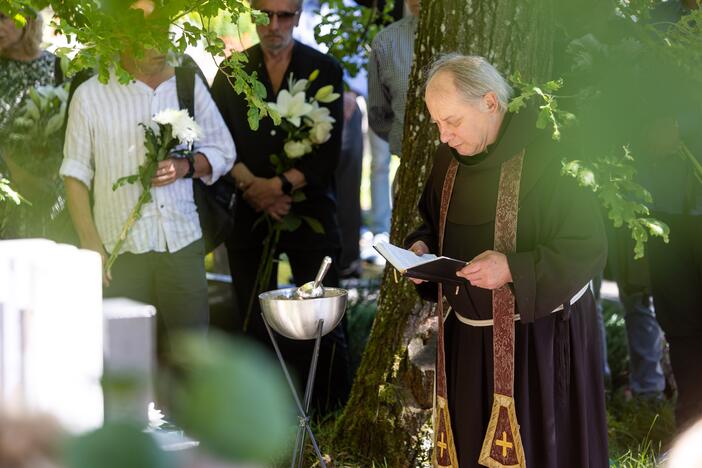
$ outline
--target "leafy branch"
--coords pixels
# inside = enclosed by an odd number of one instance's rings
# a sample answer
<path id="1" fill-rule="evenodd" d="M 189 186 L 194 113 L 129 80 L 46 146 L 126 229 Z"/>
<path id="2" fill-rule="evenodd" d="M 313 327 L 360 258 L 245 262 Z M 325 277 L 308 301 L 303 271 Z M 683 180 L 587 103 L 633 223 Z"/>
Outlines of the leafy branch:
<path id="1" fill-rule="evenodd" d="M 550 125 L 552 129 L 552 138 L 558 142 L 561 137 L 561 128 L 571 124 L 575 121 L 575 115 L 559 108 L 557 97 L 554 93 L 563 87 L 563 79 L 549 81 L 541 85 L 539 85 L 523 80 L 519 72 L 515 72 L 510 78 L 511 84 L 522 92 L 510 101 L 508 108 L 509 112 L 518 113 L 522 108 L 526 107 L 528 102 L 535 99 L 540 102 L 538 115 L 536 125 L 538 129 L 545 129 Z"/>
<path id="2" fill-rule="evenodd" d="M 112 71 L 121 83 L 127 83 L 133 78 L 120 62 L 120 56 L 126 54 L 137 59 L 143 58 L 146 51 L 150 49 L 174 56 L 182 56 L 188 46 L 194 46 L 203 43 L 207 52 L 214 57 L 225 57 L 225 44 L 210 26 L 210 20 L 221 16 L 223 12 L 231 18 L 238 18 L 244 15 L 250 15 L 256 24 L 268 24 L 267 16 L 256 10 L 252 10 L 245 0 L 171 0 L 161 3 L 147 16 L 143 10 L 129 8 L 129 2 L 89 0 L 0 0 L 0 10 L 8 12 L 20 23 L 35 12 L 49 6 L 53 9 L 52 25 L 58 33 L 67 36 L 68 46 L 57 49 L 55 53 L 67 61 L 66 73 L 70 76 L 84 69 L 96 70 L 100 81 L 106 83 Z M 252 128 L 256 129 L 261 118 L 270 115 L 275 121 L 278 117 L 268 113 L 265 103 L 266 89 L 257 79 L 256 74 L 247 74 L 242 67 L 248 60 L 244 53 L 236 52 L 218 66 L 226 74 L 230 83 L 237 93 L 243 93 L 249 102 L 248 121 Z"/>
<path id="3" fill-rule="evenodd" d="M 608 217 L 616 228 L 626 224 L 631 233 L 631 237 L 635 241 L 634 252 L 636 259 L 643 257 L 645 252 L 645 244 L 651 236 L 661 237 L 667 244 L 670 230 L 666 224 L 650 217 L 650 212 L 647 204 L 653 203 L 652 196 L 647 190 L 634 181 L 635 171 L 632 165 L 633 158 L 627 146 L 623 146 L 623 155 L 610 154 L 598 158 L 593 162 L 588 162 L 577 160 L 563 161 L 562 174 L 573 177 L 577 180 L 580 186 L 588 188 L 596 193 L 602 204 L 608 210 Z"/>
<path id="4" fill-rule="evenodd" d="M 320 9 L 316 12 L 322 20 L 315 27 L 315 38 L 318 43 L 326 46 L 329 54 L 333 56 L 339 61 L 350 76 L 355 76 L 360 70 L 365 68 L 369 46 L 374 36 L 380 30 L 381 26 L 393 20 L 389 14 L 392 9 L 392 2 L 386 2 L 383 10 L 378 9 L 376 1 L 372 7 L 358 6 L 347 6 L 343 0 L 327 0 L 321 2 Z"/>
<path id="5" fill-rule="evenodd" d="M 0 202 L 12 202 L 16 205 L 20 205 L 22 203 L 28 203 L 20 194 L 13 189 L 11 185 L 9 180 L 3 177 L 0 177 Z"/>

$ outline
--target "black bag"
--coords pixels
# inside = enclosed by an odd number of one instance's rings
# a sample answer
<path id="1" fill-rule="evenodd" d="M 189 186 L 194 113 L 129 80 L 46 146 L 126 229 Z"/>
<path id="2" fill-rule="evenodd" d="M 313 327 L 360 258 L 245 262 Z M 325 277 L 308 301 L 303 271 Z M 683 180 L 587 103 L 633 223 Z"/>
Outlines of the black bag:
<path id="1" fill-rule="evenodd" d="M 193 179 L 193 186 L 194 198 L 198 211 L 206 252 L 209 253 L 225 241 L 232 233 L 234 221 L 233 215 L 236 198 L 235 184 L 231 175 L 227 173 L 212 185 L 207 185 L 199 179 Z M 179 105 L 181 109 L 187 109 L 191 117 L 195 118 L 194 107 L 194 97 L 195 75 L 199 70 L 190 66 L 176 67 L 176 83 Z M 203 83 L 207 82 L 203 78 Z"/>

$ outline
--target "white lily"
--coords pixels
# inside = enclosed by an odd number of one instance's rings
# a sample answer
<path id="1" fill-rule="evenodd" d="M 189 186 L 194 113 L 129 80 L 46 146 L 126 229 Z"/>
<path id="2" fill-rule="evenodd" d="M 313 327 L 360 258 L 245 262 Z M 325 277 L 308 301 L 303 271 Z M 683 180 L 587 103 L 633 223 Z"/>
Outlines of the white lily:
<path id="1" fill-rule="evenodd" d="M 164 125 L 170 124 L 172 128 L 172 137 L 178 140 L 183 144 L 190 144 L 200 138 L 202 134 L 202 130 L 198 124 L 189 115 L 187 110 L 183 109 L 178 110 L 172 109 L 166 109 L 156 114 L 153 119 L 156 123 Z"/>
<path id="2" fill-rule="evenodd" d="M 293 95 L 295 95 L 306 90 L 307 85 L 308 81 L 307 79 L 302 79 L 297 81 L 293 81 L 291 80 L 289 84 L 290 92 Z"/>
<path id="3" fill-rule="evenodd" d="M 312 110 L 312 105 L 306 102 L 305 101 L 305 92 L 299 92 L 292 96 L 288 90 L 281 90 L 278 95 L 276 103 L 268 102 L 269 107 L 278 112 L 282 118 L 284 118 L 298 128 L 301 122 L 301 118 Z"/>
<path id="4" fill-rule="evenodd" d="M 313 126 L 320 123 L 334 123 L 335 119 L 330 115 L 330 111 L 328 108 L 319 106 L 315 100 L 312 105 L 312 110 L 307 113 L 306 117 L 311 119 Z"/>

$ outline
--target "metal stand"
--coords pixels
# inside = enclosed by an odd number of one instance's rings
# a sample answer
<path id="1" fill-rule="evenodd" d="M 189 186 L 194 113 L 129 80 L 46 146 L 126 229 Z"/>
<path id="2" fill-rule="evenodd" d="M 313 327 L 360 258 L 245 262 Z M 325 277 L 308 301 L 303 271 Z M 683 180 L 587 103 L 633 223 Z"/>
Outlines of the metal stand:
<path id="1" fill-rule="evenodd" d="M 318 320 L 317 332 L 313 354 L 308 376 L 304 398 L 304 409 L 303 407 L 280 350 L 272 330 L 262 313 L 262 318 L 284 373 L 289 386 L 293 395 L 298 412 L 299 424 L 297 433 L 296 442 L 291 461 L 291 468 L 302 467 L 304 455 L 305 437 L 309 434 L 314 450 L 322 468 L 326 468 L 326 464 L 318 446 L 317 442 L 311 429 L 308 414 L 313 390 L 313 386 L 315 378 L 324 321 L 323 319 Z"/>

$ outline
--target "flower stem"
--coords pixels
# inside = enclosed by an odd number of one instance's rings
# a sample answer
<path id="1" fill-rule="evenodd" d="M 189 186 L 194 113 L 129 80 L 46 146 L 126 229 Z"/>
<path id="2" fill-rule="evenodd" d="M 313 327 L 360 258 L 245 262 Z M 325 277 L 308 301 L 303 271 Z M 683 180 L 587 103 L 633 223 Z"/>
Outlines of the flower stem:
<path id="1" fill-rule="evenodd" d="M 141 210 L 147 199 L 149 198 L 150 190 L 143 190 L 135 206 L 132 210 L 120 233 L 117 242 L 112 250 L 109 258 L 104 267 L 105 272 L 109 273 L 125 241 L 130 230 L 141 215 Z"/>
<path id="2" fill-rule="evenodd" d="M 274 257 L 276 253 L 281 231 L 281 223 L 271 223 L 271 221 L 266 214 L 269 227 L 269 232 L 265 239 L 261 257 L 254 285 L 249 301 L 243 326 L 243 333 L 247 331 L 252 309 L 255 301 L 260 293 L 264 291 L 269 286 L 272 274 Z"/>

